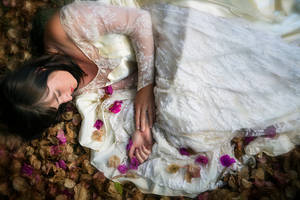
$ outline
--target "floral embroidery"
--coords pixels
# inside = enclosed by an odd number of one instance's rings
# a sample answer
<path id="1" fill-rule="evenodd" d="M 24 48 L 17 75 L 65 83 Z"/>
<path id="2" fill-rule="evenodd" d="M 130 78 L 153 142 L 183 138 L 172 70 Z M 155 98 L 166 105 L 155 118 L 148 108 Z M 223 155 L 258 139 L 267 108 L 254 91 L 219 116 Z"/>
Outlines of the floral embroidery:
<path id="1" fill-rule="evenodd" d="M 234 163 L 236 162 L 235 159 L 230 157 L 230 156 L 226 154 L 222 156 L 221 156 L 220 160 L 221 164 L 225 167 L 229 167 L 230 166 Z"/>
<path id="2" fill-rule="evenodd" d="M 120 112 L 121 110 L 121 106 L 123 102 L 124 101 L 115 101 L 113 105 L 111 105 L 109 109 L 112 113 L 116 113 L 115 114 Z"/>

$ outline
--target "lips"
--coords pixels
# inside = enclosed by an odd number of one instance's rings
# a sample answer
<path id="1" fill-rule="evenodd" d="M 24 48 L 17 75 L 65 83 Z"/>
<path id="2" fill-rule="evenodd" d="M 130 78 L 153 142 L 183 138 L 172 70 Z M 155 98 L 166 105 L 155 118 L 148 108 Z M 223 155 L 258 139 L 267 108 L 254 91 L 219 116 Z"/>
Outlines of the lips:
<path id="1" fill-rule="evenodd" d="M 74 92 L 74 88 L 72 87 L 70 88 L 72 93 Z"/>

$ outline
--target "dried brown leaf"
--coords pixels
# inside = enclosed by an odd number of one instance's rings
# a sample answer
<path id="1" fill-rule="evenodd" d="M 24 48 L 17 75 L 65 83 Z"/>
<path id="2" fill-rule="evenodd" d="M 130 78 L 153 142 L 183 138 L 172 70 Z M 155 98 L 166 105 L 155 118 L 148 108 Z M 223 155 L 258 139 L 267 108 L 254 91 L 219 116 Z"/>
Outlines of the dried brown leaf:
<path id="1" fill-rule="evenodd" d="M 99 129 L 101 130 L 95 130 L 92 135 L 92 140 L 98 141 L 101 142 L 102 140 L 102 136 L 103 138 L 104 133 L 103 129 Z"/>
<path id="2" fill-rule="evenodd" d="M 108 161 L 108 166 L 113 168 L 117 168 L 119 166 L 120 162 L 120 158 L 118 156 L 114 155 L 110 157 Z"/>
<path id="3" fill-rule="evenodd" d="M 175 173 L 181 168 L 180 166 L 175 164 L 170 164 L 172 165 L 168 165 L 167 169 L 166 169 L 168 173 L 174 174 Z"/>
<path id="4" fill-rule="evenodd" d="M 19 176 L 15 176 L 17 177 L 14 177 L 12 182 L 13 186 L 14 189 L 19 192 L 26 192 L 29 188 L 29 186 L 25 179 Z"/>
<path id="5" fill-rule="evenodd" d="M 64 112 L 62 115 L 62 118 L 67 121 L 71 120 L 73 117 L 73 111 L 66 111 L 68 112 Z"/>
<path id="6" fill-rule="evenodd" d="M 90 193 L 84 183 L 80 183 L 76 185 L 74 189 L 75 194 L 74 195 L 74 200 L 89 200 L 90 198 Z"/>
<path id="7" fill-rule="evenodd" d="M 74 188 L 76 184 L 75 181 L 72 180 L 68 178 L 66 178 L 64 184 L 65 187 L 70 189 Z"/>

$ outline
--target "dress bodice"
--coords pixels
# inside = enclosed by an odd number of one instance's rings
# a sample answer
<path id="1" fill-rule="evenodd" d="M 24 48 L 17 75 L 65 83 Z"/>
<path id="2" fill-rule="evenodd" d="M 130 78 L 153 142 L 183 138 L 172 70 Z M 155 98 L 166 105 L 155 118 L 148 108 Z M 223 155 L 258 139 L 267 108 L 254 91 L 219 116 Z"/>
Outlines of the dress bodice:
<path id="1" fill-rule="evenodd" d="M 136 61 L 138 70 L 138 83 L 137 88 L 138 90 L 152 83 L 154 76 L 154 68 L 153 64 L 154 56 L 154 44 L 153 40 L 151 18 L 147 11 L 135 8 L 124 7 L 108 5 L 100 3 L 88 2 L 75 2 L 62 8 L 60 14 L 60 20 L 63 27 L 67 34 L 80 50 L 92 61 L 97 65 L 98 69 L 97 74 L 93 80 L 78 91 L 81 93 L 91 91 L 95 92 L 101 88 L 123 79 L 135 70 L 132 63 Z"/>

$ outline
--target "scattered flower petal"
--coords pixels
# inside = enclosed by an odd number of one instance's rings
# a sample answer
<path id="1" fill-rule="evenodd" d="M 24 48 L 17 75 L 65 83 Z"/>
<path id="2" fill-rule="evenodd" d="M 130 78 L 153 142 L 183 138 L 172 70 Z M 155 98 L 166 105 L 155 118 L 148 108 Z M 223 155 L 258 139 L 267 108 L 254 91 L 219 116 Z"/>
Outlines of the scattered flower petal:
<path id="1" fill-rule="evenodd" d="M 248 136 L 244 138 L 245 145 L 247 145 L 257 137 L 252 136 Z"/>
<path id="2" fill-rule="evenodd" d="M 201 155 L 197 157 L 195 161 L 197 163 L 206 165 L 208 162 L 208 158 L 205 156 Z"/>
<path id="3" fill-rule="evenodd" d="M 120 164 L 117 168 L 118 170 L 121 174 L 125 174 L 128 170 L 127 166 L 123 164 L 121 166 Z"/>
<path id="4" fill-rule="evenodd" d="M 186 148 L 180 148 L 179 151 L 181 155 L 189 156 L 190 154 Z"/>
<path id="5" fill-rule="evenodd" d="M 229 167 L 231 165 L 236 162 L 235 159 L 230 157 L 230 156 L 226 154 L 222 156 L 221 156 L 220 160 L 221 164 L 225 167 Z"/>
<path id="6" fill-rule="evenodd" d="M 33 172 L 33 167 L 32 166 L 25 163 L 24 164 L 21 169 L 21 172 L 26 175 L 31 176 Z"/>
<path id="7" fill-rule="evenodd" d="M 115 114 L 120 112 L 121 110 L 121 106 L 123 102 L 124 101 L 115 101 L 114 104 L 111 105 L 109 109 L 112 113 L 116 113 Z"/>
<path id="8" fill-rule="evenodd" d="M 52 145 L 50 148 L 50 155 L 57 155 L 61 153 L 62 152 L 61 148 L 60 150 L 58 145 Z"/>
<path id="9" fill-rule="evenodd" d="M 117 168 L 120 164 L 120 158 L 118 156 L 114 155 L 110 157 L 108 162 L 108 166 L 110 167 Z"/>
<path id="10" fill-rule="evenodd" d="M 274 138 L 276 135 L 276 127 L 274 126 L 270 126 L 265 129 L 264 130 L 265 137 L 272 138 Z"/>
<path id="11" fill-rule="evenodd" d="M 102 137 L 104 134 L 104 133 L 103 129 L 99 129 L 101 130 L 95 130 L 92 135 L 92 140 L 93 140 L 101 142 L 102 141 Z"/>
<path id="12" fill-rule="evenodd" d="M 128 152 L 133 144 L 132 139 L 129 139 L 129 141 L 127 145 L 126 144 L 126 149 Z"/>
<path id="13" fill-rule="evenodd" d="M 175 164 L 172 164 L 167 167 L 167 172 L 172 174 L 177 172 L 181 167 Z"/>
<path id="14" fill-rule="evenodd" d="M 61 144 L 65 144 L 67 141 L 66 136 L 65 138 L 64 132 L 61 128 L 58 132 L 57 136 L 55 136 L 59 139 L 59 143 Z"/>
<path id="15" fill-rule="evenodd" d="M 110 86 L 106 86 L 104 89 L 106 94 L 111 95 L 113 94 L 113 89 L 111 85 Z"/>
<path id="16" fill-rule="evenodd" d="M 140 164 L 137 158 L 135 157 L 134 157 L 130 160 L 130 164 L 129 169 L 134 169 L 134 170 L 138 169 L 138 167 Z"/>
<path id="17" fill-rule="evenodd" d="M 96 121 L 94 125 L 94 127 L 98 130 L 102 127 L 104 123 L 103 122 L 103 121 L 99 119 L 97 120 Z"/>

